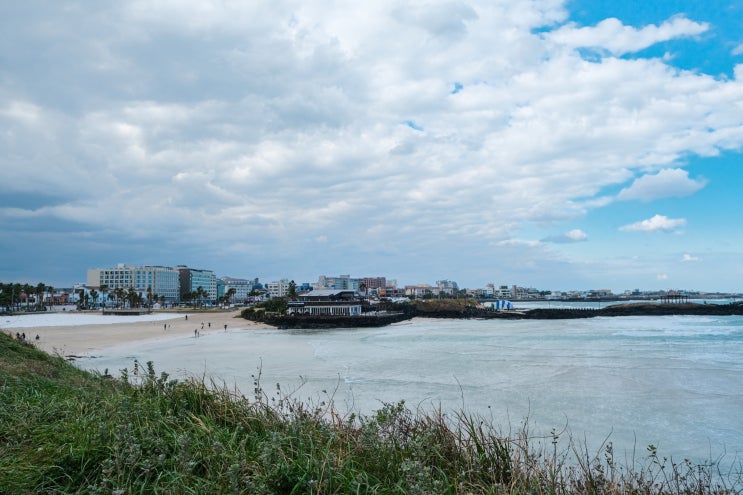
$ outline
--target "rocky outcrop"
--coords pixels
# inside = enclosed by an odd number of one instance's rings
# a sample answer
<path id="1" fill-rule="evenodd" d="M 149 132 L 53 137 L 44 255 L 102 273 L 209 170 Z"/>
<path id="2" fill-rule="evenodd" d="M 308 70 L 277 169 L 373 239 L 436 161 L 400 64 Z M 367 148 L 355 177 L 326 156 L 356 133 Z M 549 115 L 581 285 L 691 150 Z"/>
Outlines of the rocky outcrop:
<path id="1" fill-rule="evenodd" d="M 282 329 L 316 329 L 349 328 L 380 327 L 407 320 L 414 316 L 404 313 L 387 313 L 378 315 L 348 316 L 321 316 L 299 315 L 265 315 L 259 318 L 247 318 L 257 321 Z"/>
<path id="2" fill-rule="evenodd" d="M 451 319 L 522 319 L 545 320 L 591 318 L 595 317 L 687 315 L 743 315 L 743 303 L 724 305 L 687 303 L 683 304 L 636 303 L 630 304 L 611 305 L 601 309 L 583 308 L 541 308 L 522 311 L 515 310 L 497 311 L 475 306 L 446 307 L 430 305 L 404 305 L 399 312 L 349 317 L 337 316 L 322 316 L 259 314 L 253 317 L 242 315 L 249 319 L 262 322 L 282 329 L 295 328 L 315 329 L 336 328 L 380 327 L 417 317 Z"/>

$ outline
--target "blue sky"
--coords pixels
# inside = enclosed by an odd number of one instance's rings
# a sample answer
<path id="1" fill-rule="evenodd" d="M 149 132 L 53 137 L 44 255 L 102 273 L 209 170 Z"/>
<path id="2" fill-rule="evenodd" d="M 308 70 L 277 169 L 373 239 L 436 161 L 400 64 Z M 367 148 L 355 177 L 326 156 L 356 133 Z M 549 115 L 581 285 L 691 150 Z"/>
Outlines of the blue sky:
<path id="1" fill-rule="evenodd" d="M 4 2 L 0 12 L 0 281 L 43 282 L 61 287 L 84 281 L 87 269 L 123 264 L 189 265 L 233 277 L 314 281 L 318 275 L 386 276 L 407 285 L 449 278 L 470 289 L 492 283 L 553 289 L 679 289 L 743 291 L 742 151 L 743 141 L 743 1 L 612 2 L 575 0 L 410 2 L 383 0 L 369 4 L 319 1 L 235 2 L 134 0 L 129 2 Z"/>

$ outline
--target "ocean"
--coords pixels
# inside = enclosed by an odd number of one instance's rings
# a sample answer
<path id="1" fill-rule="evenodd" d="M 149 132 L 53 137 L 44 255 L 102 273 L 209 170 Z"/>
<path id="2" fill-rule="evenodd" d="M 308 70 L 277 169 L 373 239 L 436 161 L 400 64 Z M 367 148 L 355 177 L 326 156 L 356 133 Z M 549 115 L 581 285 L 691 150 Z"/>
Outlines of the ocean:
<path id="1" fill-rule="evenodd" d="M 657 447 L 659 455 L 696 462 L 718 461 L 725 466 L 739 465 L 743 456 L 743 316 L 664 316 L 660 317 L 604 317 L 575 320 L 488 320 L 418 319 L 382 328 L 318 330 L 232 329 L 203 336 L 121 345 L 76 361 L 78 366 L 117 374 L 122 368 L 132 369 L 135 358 L 142 364 L 152 360 L 158 372 L 165 371 L 175 378 L 191 377 L 214 379 L 251 398 L 257 376 L 266 395 L 273 396 L 279 384 L 282 393 L 317 404 L 332 400 L 338 412 L 369 414 L 386 404 L 404 400 L 408 408 L 430 411 L 435 408 L 450 413 L 461 411 L 487 418 L 505 433 L 518 432 L 526 421 L 532 434 L 549 436 L 554 429 L 563 439 L 572 437 L 594 452 L 603 442 L 611 442 L 620 459 L 642 459 L 649 444 Z"/>

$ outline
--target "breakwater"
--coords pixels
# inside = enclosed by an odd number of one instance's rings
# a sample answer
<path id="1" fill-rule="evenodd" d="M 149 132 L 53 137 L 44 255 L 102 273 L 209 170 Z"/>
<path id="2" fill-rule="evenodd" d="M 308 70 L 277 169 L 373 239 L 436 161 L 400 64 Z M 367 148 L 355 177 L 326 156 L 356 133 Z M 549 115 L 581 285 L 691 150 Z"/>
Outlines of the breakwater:
<path id="1" fill-rule="evenodd" d="M 701 315 L 743 315 L 743 304 L 739 303 L 722 305 L 690 303 L 679 304 L 645 303 L 624 304 L 610 305 L 603 308 L 537 308 L 525 310 L 505 310 L 497 311 L 487 308 L 470 306 L 456 309 L 442 308 L 435 308 L 429 309 L 418 306 L 411 306 L 407 311 L 415 316 L 434 318 L 448 318 L 509 319 L 551 320 L 570 319 L 578 319 L 600 317 L 637 316 Z"/>
<path id="2" fill-rule="evenodd" d="M 640 316 L 702 315 L 743 315 L 743 304 L 738 303 L 724 305 L 688 303 L 680 304 L 640 303 L 611 305 L 600 309 L 586 308 L 540 308 L 523 311 L 523 318 L 532 319 L 572 319 L 597 317 Z"/>

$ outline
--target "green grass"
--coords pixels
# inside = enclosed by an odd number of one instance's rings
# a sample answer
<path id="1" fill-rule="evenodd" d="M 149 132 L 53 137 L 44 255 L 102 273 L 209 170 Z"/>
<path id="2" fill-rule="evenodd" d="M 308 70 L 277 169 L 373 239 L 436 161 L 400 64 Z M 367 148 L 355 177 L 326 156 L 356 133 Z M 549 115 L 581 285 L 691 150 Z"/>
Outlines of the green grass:
<path id="1" fill-rule="evenodd" d="M 338 415 L 331 403 L 308 404 L 287 397 L 279 390 L 267 395 L 257 377 L 249 398 L 225 386 L 200 380 L 178 382 L 156 373 L 151 363 L 121 372 L 121 379 L 85 373 L 64 361 L 0 334 L 0 494 L 88 493 L 93 494 L 276 494 L 625 494 L 640 495 L 681 494 L 739 494 L 743 492 L 741 472 L 719 475 L 713 463 L 700 466 L 661 458 L 652 447 L 628 467 L 617 465 L 610 444 L 594 454 L 559 436 L 535 439 L 524 426 L 517 434 L 504 436 L 487 421 L 464 413 L 412 412 L 402 403 L 385 405 L 369 416 Z"/>

